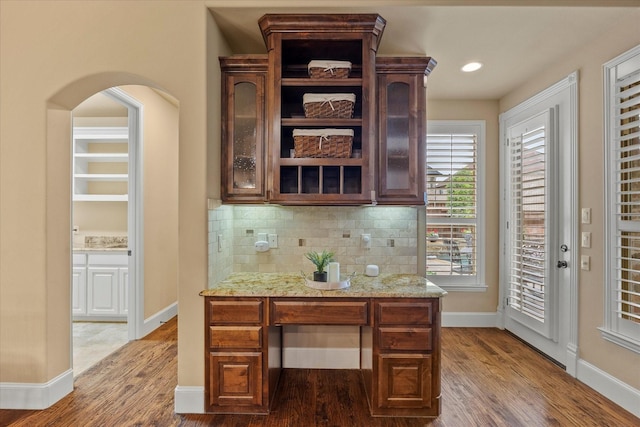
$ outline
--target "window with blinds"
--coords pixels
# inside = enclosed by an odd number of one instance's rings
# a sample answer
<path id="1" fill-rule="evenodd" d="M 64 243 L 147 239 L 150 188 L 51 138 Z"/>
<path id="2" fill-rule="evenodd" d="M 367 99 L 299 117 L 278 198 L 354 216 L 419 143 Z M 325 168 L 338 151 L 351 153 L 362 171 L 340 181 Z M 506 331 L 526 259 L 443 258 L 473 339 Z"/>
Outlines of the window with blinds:
<path id="1" fill-rule="evenodd" d="M 436 121 L 429 121 L 426 142 L 426 190 L 427 194 L 426 213 L 426 246 L 427 250 L 426 269 L 431 280 L 440 285 L 450 283 L 470 284 L 478 283 L 478 269 L 481 264 L 480 252 L 482 233 L 479 232 L 481 213 L 479 203 L 481 191 L 481 148 L 480 140 L 484 138 L 484 122 Z"/>
<path id="2" fill-rule="evenodd" d="M 608 111 L 605 121 L 607 137 L 607 198 L 607 235 L 605 240 L 608 244 L 607 253 L 606 315 L 604 329 L 605 337 L 634 350 L 640 353 L 640 45 L 638 47 L 605 65 L 605 90 Z"/>

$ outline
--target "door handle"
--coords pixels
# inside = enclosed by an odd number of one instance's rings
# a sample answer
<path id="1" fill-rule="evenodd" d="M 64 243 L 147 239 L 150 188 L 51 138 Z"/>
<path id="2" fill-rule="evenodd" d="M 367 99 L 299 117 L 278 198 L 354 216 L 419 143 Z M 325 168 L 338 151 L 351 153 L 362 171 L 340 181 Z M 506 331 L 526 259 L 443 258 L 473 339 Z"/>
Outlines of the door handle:
<path id="1" fill-rule="evenodd" d="M 568 265 L 567 261 L 562 260 L 558 260 L 560 261 L 557 261 L 557 268 L 567 268 L 568 266 Z"/>

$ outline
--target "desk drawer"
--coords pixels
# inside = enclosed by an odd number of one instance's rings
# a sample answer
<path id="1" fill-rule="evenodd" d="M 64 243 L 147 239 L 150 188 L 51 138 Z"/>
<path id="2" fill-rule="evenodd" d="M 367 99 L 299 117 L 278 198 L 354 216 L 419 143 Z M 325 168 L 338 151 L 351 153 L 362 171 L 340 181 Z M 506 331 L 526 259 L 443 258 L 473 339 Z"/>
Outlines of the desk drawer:
<path id="1" fill-rule="evenodd" d="M 399 325 L 416 326 L 429 325 L 432 323 L 433 309 L 431 301 L 410 301 L 406 302 L 380 302 L 376 304 L 377 325 Z"/>
<path id="2" fill-rule="evenodd" d="M 314 300 L 309 302 L 293 301 L 272 301 L 271 314 L 271 324 L 326 325 L 331 325 L 335 324 L 344 325 L 364 325 L 368 324 L 368 301 L 320 301 Z"/>
<path id="3" fill-rule="evenodd" d="M 262 326 L 209 326 L 210 340 L 210 349 L 217 349 L 242 348 L 245 349 L 258 349 L 262 348 Z"/>
<path id="4" fill-rule="evenodd" d="M 382 350 L 403 350 L 432 351 L 432 332 L 431 328 L 407 328 L 401 327 L 397 328 L 385 327 L 378 328 L 379 338 L 379 348 Z"/>
<path id="5" fill-rule="evenodd" d="M 208 314 L 208 322 L 211 324 L 262 324 L 263 320 L 263 301 L 259 299 L 247 300 L 237 300 L 209 299 Z"/>

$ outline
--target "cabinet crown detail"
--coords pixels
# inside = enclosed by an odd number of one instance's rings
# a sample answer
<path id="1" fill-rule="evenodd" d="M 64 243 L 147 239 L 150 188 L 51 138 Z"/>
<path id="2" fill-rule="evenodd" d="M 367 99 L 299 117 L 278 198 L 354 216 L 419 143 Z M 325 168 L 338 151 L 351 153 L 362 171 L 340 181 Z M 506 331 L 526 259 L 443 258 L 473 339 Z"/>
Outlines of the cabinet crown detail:
<path id="1" fill-rule="evenodd" d="M 438 63 L 432 57 L 400 57 L 378 56 L 376 59 L 376 73 L 379 74 L 384 73 L 407 74 L 422 74 L 425 76 L 431 75 L 430 74 Z"/>
<path id="2" fill-rule="evenodd" d="M 270 49 L 270 36 L 274 33 L 302 33 L 310 31 L 317 33 L 325 33 L 331 35 L 335 35 L 343 33 L 350 33 L 354 34 L 369 33 L 375 36 L 373 49 L 377 50 L 384 29 L 386 25 L 386 20 L 377 14 L 265 14 L 258 22 L 268 49 Z"/>

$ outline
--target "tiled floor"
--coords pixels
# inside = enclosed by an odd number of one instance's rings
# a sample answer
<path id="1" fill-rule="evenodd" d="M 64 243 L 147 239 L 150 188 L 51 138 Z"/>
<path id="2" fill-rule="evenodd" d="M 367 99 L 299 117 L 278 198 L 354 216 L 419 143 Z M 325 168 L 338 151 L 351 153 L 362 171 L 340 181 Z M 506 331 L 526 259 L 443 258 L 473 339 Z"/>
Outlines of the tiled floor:
<path id="1" fill-rule="evenodd" d="M 128 342 L 128 323 L 83 322 L 73 322 L 73 364 L 74 378 L 87 369 Z"/>

